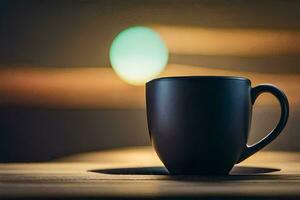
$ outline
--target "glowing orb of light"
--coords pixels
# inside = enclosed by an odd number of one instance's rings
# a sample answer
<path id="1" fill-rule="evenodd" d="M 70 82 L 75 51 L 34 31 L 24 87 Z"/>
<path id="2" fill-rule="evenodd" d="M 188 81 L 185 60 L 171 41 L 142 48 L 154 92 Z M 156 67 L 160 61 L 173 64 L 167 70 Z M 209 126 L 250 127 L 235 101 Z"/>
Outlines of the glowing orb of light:
<path id="1" fill-rule="evenodd" d="M 151 29 L 147 27 L 139 26 L 128 28 L 119 33 L 113 41 L 111 46 L 109 55 L 111 64 L 114 70 L 120 78 L 131 84 L 136 85 L 142 85 L 147 81 L 159 75 L 165 67 L 167 63 L 168 59 L 168 50 L 164 42 L 158 33 Z"/>

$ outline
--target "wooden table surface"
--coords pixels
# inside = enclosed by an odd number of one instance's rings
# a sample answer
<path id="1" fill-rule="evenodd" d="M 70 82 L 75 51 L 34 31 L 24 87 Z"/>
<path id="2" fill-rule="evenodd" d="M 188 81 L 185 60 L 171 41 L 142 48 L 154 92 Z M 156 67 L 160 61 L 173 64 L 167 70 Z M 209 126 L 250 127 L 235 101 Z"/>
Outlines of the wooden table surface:
<path id="1" fill-rule="evenodd" d="M 234 168 L 229 176 L 169 176 L 154 152 L 151 147 L 134 147 L 107 151 L 88 153 L 66 157 L 52 162 L 42 163 L 32 163 L 0 164 L 0 198 L 4 199 L 21 197 L 30 198 L 34 197 L 41 198 L 100 198 L 107 199 L 112 198 L 116 199 L 121 198 L 147 199 L 152 198 L 202 198 L 213 197 L 253 199 L 262 198 L 276 198 L 300 199 L 300 153 L 282 152 L 261 152 L 256 154 Z"/>

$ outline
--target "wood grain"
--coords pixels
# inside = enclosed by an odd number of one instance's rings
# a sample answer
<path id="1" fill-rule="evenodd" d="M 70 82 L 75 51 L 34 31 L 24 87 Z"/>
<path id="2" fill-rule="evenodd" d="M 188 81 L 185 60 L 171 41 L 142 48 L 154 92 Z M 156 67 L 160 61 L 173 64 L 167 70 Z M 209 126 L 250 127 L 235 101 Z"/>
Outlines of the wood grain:
<path id="1" fill-rule="evenodd" d="M 71 156 L 53 162 L 42 163 L 0 164 L 0 198 L 16 197 L 61 198 L 61 197 L 78 198 L 94 197 L 95 198 L 137 198 L 141 199 L 148 198 L 186 198 L 225 197 L 232 198 L 236 197 L 261 198 L 300 198 L 300 154 L 287 152 L 260 152 L 235 167 L 229 176 L 171 176 L 167 175 L 161 163 L 150 146 L 123 149 L 100 152 L 94 152 Z"/>

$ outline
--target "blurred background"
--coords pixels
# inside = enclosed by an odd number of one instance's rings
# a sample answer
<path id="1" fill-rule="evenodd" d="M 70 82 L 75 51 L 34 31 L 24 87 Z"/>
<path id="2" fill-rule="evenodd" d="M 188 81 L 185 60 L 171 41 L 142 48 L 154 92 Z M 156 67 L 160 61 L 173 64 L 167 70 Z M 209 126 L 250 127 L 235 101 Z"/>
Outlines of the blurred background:
<path id="1" fill-rule="evenodd" d="M 159 76 L 192 75 L 232 75 L 249 77 L 253 86 L 262 83 L 271 83 L 281 88 L 288 96 L 291 109 L 290 116 L 286 129 L 266 150 L 300 151 L 300 20 L 300 1 L 288 0 L 284 1 L 274 0 L 249 1 L 237 0 L 209 0 L 91 0 L 29 1 L 2 0 L 0 4 L 0 162 L 37 161 L 44 161 L 72 154 L 120 147 L 150 145 L 146 121 L 144 85 L 132 85 L 119 78 L 110 65 L 109 51 L 114 38 L 123 30 L 132 26 L 146 26 L 157 32 L 163 40 L 169 52 L 168 64 Z M 251 144 L 266 135 L 277 123 L 280 112 L 278 103 L 271 95 L 262 95 L 255 104 L 249 142 Z"/>

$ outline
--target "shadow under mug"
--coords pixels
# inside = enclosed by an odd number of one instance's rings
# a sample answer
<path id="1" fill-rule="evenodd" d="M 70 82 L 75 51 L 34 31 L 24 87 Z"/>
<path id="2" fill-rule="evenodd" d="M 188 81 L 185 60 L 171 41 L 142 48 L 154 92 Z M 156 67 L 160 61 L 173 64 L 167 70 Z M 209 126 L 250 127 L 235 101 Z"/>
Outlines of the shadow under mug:
<path id="1" fill-rule="evenodd" d="M 252 155 L 264 147 L 276 138 L 284 128 L 287 122 L 289 113 L 289 106 L 287 98 L 283 92 L 275 86 L 268 84 L 264 84 L 251 88 L 251 83 L 249 79 L 240 77 L 218 76 L 188 76 L 184 77 L 168 77 L 155 79 L 146 83 L 146 96 L 147 116 L 148 126 L 151 142 L 161 160 L 171 174 L 228 174 L 235 164 L 240 162 Z M 259 95 L 265 92 L 273 94 L 279 101 L 281 108 L 281 114 L 280 119 L 276 127 L 262 140 L 251 146 L 247 145 L 248 135 L 251 123 L 252 111 L 252 106 Z"/>

